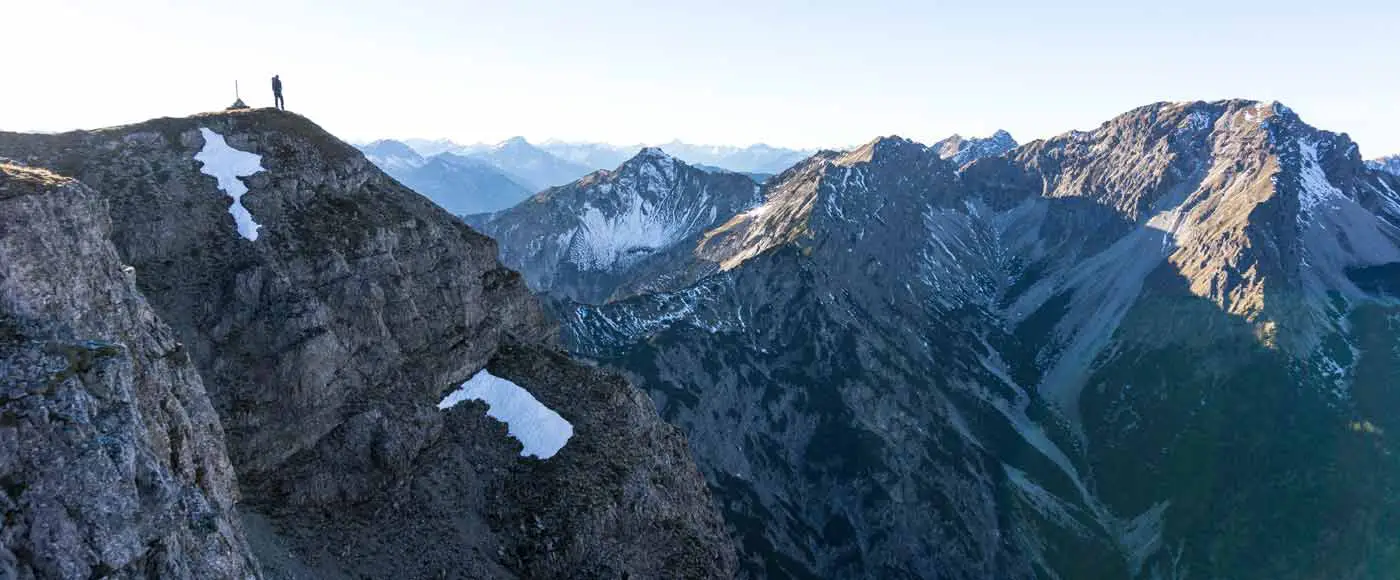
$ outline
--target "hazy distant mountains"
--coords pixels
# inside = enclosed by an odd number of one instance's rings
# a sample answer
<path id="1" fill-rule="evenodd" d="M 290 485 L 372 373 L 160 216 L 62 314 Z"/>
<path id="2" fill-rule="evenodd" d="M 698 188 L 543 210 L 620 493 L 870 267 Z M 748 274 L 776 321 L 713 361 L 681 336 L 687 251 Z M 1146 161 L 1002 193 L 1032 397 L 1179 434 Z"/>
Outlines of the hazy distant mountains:
<path id="1" fill-rule="evenodd" d="M 1396 175 L 1400 175 L 1400 154 L 1377 158 L 1366 163 L 1372 168 L 1387 172 Z"/>
<path id="2" fill-rule="evenodd" d="M 513 176 L 520 182 L 537 191 L 569 183 L 597 169 L 565 160 L 531 144 L 522 137 L 514 137 L 493 146 L 469 148 L 461 152 L 469 156 L 484 160 Z"/>
<path id="3" fill-rule="evenodd" d="M 815 150 L 803 150 L 774 147 L 764 144 L 757 144 L 744 147 L 708 145 L 696 145 L 674 140 L 667 143 L 651 145 L 691 165 L 712 167 L 747 174 L 771 175 L 781 172 L 813 154 Z M 565 160 L 595 169 L 614 169 L 649 145 L 621 146 L 603 143 L 574 143 L 552 141 L 541 144 L 539 148 Z"/>
<path id="4" fill-rule="evenodd" d="M 427 197 L 454 214 L 459 215 L 498 211 L 512 206 L 529 196 L 536 188 L 522 183 L 520 178 L 504 171 L 486 159 L 464 156 L 449 152 L 441 152 L 426 158 L 400 141 L 380 140 L 360 148 L 370 161 L 401 183 Z"/>
<path id="5" fill-rule="evenodd" d="M 539 145 L 542 149 L 556 156 L 568 161 L 596 169 L 612 169 L 617 167 L 640 151 L 643 145 L 620 146 L 603 143 L 571 143 L 556 141 L 550 141 Z"/>
<path id="6" fill-rule="evenodd" d="M 372 162 L 398 180 L 458 215 L 492 212 L 511 207 L 532 193 L 572 182 L 596 170 L 617 168 L 644 149 L 643 145 L 623 146 L 601 143 L 570 143 L 555 141 L 534 145 L 522 137 L 514 137 L 493 145 L 482 144 L 464 145 L 447 140 L 408 139 L 403 141 L 387 140 L 376 141 L 360 148 Z M 811 155 L 813 151 L 782 148 L 759 144 L 745 147 L 700 145 L 674 141 L 658 146 L 667 154 L 697 167 L 709 170 L 724 170 L 742 173 L 759 182 L 790 167 Z"/>

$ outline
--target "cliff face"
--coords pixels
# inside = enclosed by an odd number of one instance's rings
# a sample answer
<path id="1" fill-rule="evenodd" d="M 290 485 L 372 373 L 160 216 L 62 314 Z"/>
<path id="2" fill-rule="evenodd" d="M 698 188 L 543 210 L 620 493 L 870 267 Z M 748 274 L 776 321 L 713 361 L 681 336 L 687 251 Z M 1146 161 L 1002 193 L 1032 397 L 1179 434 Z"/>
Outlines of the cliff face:
<path id="1" fill-rule="evenodd" d="M 234 509 L 237 487 L 218 420 L 199 375 L 173 331 L 156 317 L 122 266 L 110 241 L 106 203 L 92 190 L 72 180 L 40 170 L 0 163 L 0 372 L 0 506 L 5 518 L 0 530 L 0 577 L 244 577 L 257 573 Z"/>
<path id="2" fill-rule="evenodd" d="M 0 134 L 0 154 L 69 175 L 101 192 L 111 205 L 113 243 L 157 313 L 174 328 L 207 385 L 222 422 L 261 554 L 281 572 L 307 572 L 322 576 L 467 574 L 477 576 L 641 576 L 706 577 L 730 575 L 734 558 L 683 441 L 625 381 L 553 354 L 554 332 L 519 276 L 496 263 L 496 244 L 375 169 L 359 152 L 296 115 L 258 110 L 147 122 L 127 127 L 50 136 Z M 478 402 L 439 411 L 441 397 L 483 368 L 519 384 L 574 425 L 575 435 L 556 457 L 543 461 L 519 457 L 519 446 Z M 654 550 L 634 549 L 639 529 Z"/>

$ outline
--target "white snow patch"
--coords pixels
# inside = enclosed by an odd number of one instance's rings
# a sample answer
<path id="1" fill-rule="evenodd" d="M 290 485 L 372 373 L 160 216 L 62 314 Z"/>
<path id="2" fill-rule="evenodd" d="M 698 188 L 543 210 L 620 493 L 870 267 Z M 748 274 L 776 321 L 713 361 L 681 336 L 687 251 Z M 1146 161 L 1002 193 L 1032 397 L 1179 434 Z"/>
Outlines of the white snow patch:
<path id="1" fill-rule="evenodd" d="M 1298 144 L 1301 158 L 1300 181 L 1302 191 L 1299 197 L 1301 209 L 1309 217 L 1313 216 L 1315 208 L 1328 201 L 1334 201 L 1345 198 L 1344 193 L 1331 183 L 1319 163 L 1316 144 L 1300 137 Z M 1300 213 L 1299 220 L 1303 222 L 1303 217 Z"/>
<path id="2" fill-rule="evenodd" d="M 205 141 L 204 148 L 193 158 L 202 164 L 201 172 L 216 178 L 219 188 L 234 199 L 229 211 L 235 220 L 238 233 L 252 242 L 257 239 L 260 226 L 241 203 L 241 198 L 248 190 L 245 184 L 238 178 L 255 174 L 262 171 L 261 156 L 232 148 L 226 142 L 223 136 L 201 126 L 200 130 Z"/>
<path id="3" fill-rule="evenodd" d="M 474 399 L 485 402 L 489 407 L 487 415 L 507 424 L 510 434 L 523 444 L 521 456 L 533 455 L 541 459 L 547 459 L 555 455 L 573 435 L 572 425 L 557 413 L 541 403 L 527 391 L 513 382 L 495 376 L 483 369 L 437 404 L 439 409 L 449 409 L 464 400 Z"/>
<path id="4" fill-rule="evenodd" d="M 630 258 L 638 254 L 644 255 L 668 247 L 685 235 L 684 225 L 668 221 L 657 215 L 653 206 L 639 196 L 632 196 L 625 211 L 611 218 L 591 205 L 585 205 L 574 247 L 570 250 L 570 259 L 583 270 L 606 270 L 620 263 L 626 264 L 631 262 Z"/>
<path id="5" fill-rule="evenodd" d="M 641 170 L 647 177 L 636 182 L 635 187 L 620 188 L 618 193 L 624 205 L 611 216 L 591 204 L 584 205 L 577 230 L 568 250 L 568 260 L 584 271 L 601 271 L 628 267 L 651 254 L 665 249 L 712 224 L 717 218 L 717 208 L 711 205 L 708 192 L 704 190 L 693 200 L 681 200 L 673 193 L 676 186 L 675 165 L 669 162 L 660 164 L 660 170 L 648 163 Z"/>
<path id="6" fill-rule="evenodd" d="M 1202 111 L 1193 111 L 1187 118 L 1185 123 L 1177 130 L 1177 134 L 1181 134 L 1189 132 L 1198 132 L 1211 126 L 1211 120 L 1210 115 Z"/>

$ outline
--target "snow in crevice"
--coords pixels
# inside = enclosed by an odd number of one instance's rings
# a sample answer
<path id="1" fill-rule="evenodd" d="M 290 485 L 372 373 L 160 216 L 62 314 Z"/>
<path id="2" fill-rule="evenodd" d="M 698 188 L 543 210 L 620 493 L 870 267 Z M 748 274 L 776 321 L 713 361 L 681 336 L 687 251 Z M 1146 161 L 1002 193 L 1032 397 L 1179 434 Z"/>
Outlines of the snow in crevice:
<path id="1" fill-rule="evenodd" d="M 242 197 L 248 190 L 247 186 L 238 178 L 255 174 L 263 170 L 260 156 L 235 149 L 228 145 L 223 136 L 206 128 L 200 127 L 205 143 L 200 152 L 195 155 L 194 159 L 202 164 L 200 172 L 213 177 L 218 181 L 218 187 L 234 200 L 228 211 L 233 216 L 239 235 L 251 241 L 256 241 L 261 225 L 256 222 L 241 201 Z"/>
<path id="2" fill-rule="evenodd" d="M 540 459 L 548 459 L 560 451 L 573 435 L 573 426 L 557 413 L 541 403 L 525 389 L 512 382 L 495 376 L 483 369 L 437 404 L 439 409 L 448 409 L 465 400 L 480 400 L 488 405 L 487 415 L 507 424 L 510 435 L 520 441 L 523 446 L 521 456 L 534 456 Z"/>
<path id="3" fill-rule="evenodd" d="M 970 303 L 989 304 L 992 282 L 982 273 L 996 268 L 997 262 L 995 255 L 1000 241 L 974 218 L 977 210 L 966 212 L 929 206 L 925 208 L 922 217 L 927 239 L 918 253 L 917 279 L 932 290 L 933 299 L 944 309 L 953 309 Z"/>
<path id="4" fill-rule="evenodd" d="M 1190 113 L 1176 132 L 1177 135 L 1200 132 L 1212 126 L 1212 120 L 1210 115 L 1203 111 L 1198 110 Z"/>

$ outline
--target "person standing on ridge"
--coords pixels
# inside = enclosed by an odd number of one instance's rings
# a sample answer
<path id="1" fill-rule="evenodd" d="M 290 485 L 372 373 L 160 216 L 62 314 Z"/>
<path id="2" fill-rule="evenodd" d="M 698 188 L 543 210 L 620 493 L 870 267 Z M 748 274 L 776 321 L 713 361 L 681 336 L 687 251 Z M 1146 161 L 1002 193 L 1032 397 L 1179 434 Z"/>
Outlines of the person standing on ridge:
<path id="1" fill-rule="evenodd" d="M 282 91 L 282 84 L 278 75 L 274 75 L 272 78 L 272 87 L 274 95 L 275 107 L 279 110 L 285 111 L 285 106 Z"/>

